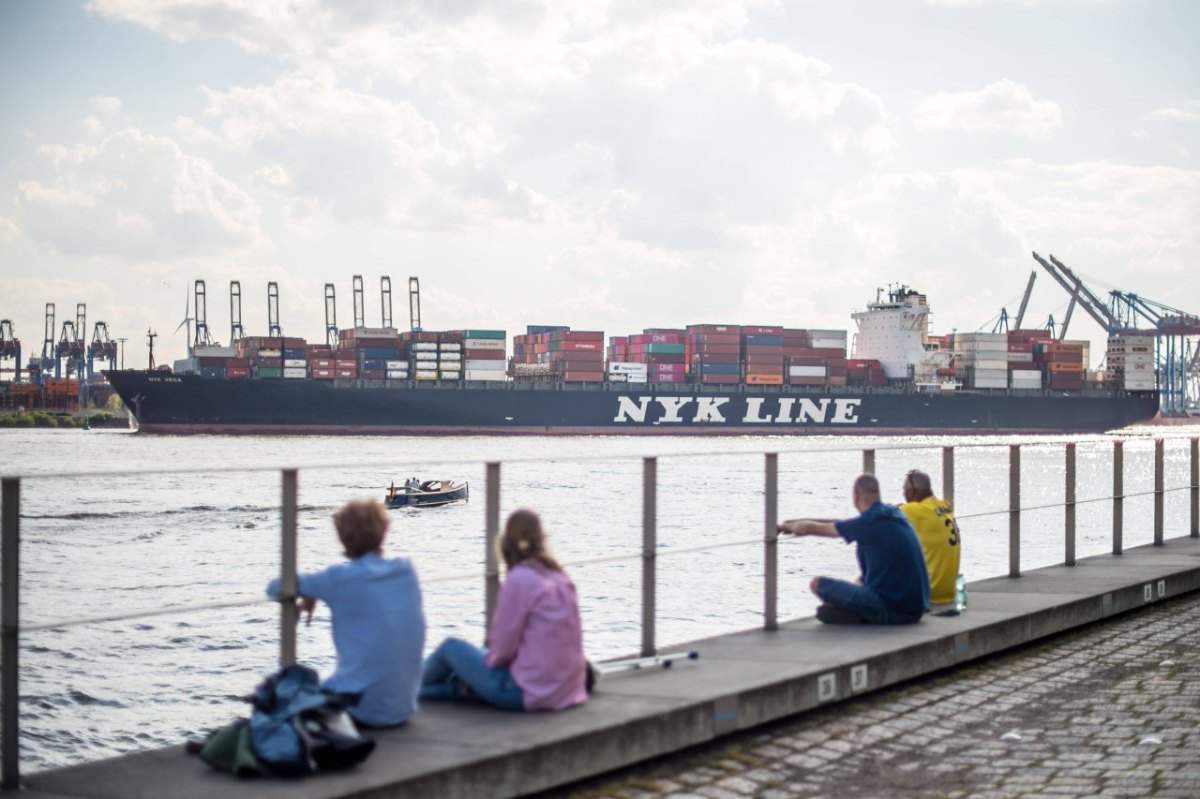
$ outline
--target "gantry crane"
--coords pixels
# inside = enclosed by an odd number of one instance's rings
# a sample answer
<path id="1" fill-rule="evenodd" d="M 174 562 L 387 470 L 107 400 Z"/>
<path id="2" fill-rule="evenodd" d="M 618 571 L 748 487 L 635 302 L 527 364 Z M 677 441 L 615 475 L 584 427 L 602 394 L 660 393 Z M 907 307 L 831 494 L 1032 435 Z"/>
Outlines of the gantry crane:
<path id="1" fill-rule="evenodd" d="M 111 338 L 105 321 L 96 321 L 94 327 L 92 340 L 87 350 L 87 376 L 91 378 L 95 375 L 95 360 L 107 361 L 107 368 L 114 371 L 117 367 L 118 343 Z"/>
<path id="2" fill-rule="evenodd" d="M 1060 338 L 1064 335 L 1073 308 L 1077 304 L 1103 328 L 1108 336 L 1136 334 L 1147 334 L 1155 337 L 1156 362 L 1160 394 L 1160 410 L 1167 415 L 1178 415 L 1195 406 L 1200 395 L 1200 340 L 1200 315 L 1188 312 L 1127 292 L 1111 290 L 1107 304 L 1070 269 L 1051 254 L 1048 261 L 1034 252 L 1033 257 L 1071 296 L 1071 304 L 1059 332 Z M 1148 322 L 1151 329 L 1139 328 L 1138 322 Z"/>
<path id="3" fill-rule="evenodd" d="M 381 326 L 386 329 L 392 327 L 392 304 L 390 276 L 381 276 L 380 282 L 381 288 Z"/>
<path id="4" fill-rule="evenodd" d="M 230 346 L 235 348 L 244 335 L 244 331 L 241 320 L 241 294 L 240 281 L 232 280 L 230 283 L 230 313 L 231 327 Z"/>
<path id="5" fill-rule="evenodd" d="M 410 314 L 410 327 L 413 332 L 420 332 L 422 329 L 420 307 L 420 300 L 419 281 L 418 277 L 412 276 L 409 280 Z"/>
<path id="6" fill-rule="evenodd" d="M 339 337 L 336 318 L 336 295 L 334 283 L 326 283 L 324 288 L 325 306 L 325 319 L 326 341 L 328 347 L 337 348 Z"/>
<path id="7" fill-rule="evenodd" d="M 206 321 L 207 304 L 206 297 L 206 285 L 204 280 L 196 279 L 194 285 L 194 300 L 193 307 L 195 315 L 195 334 L 192 346 L 194 350 L 198 348 L 213 345 L 213 340 Z"/>
<path id="8" fill-rule="evenodd" d="M 4 318 L 0 323 L 0 373 L 10 370 L 14 373 L 13 382 L 20 382 L 21 374 L 21 341 L 16 338 L 12 321 Z M 2 368 L 2 362 L 10 359 L 14 360 L 14 366 L 11 370 Z"/>
<path id="9" fill-rule="evenodd" d="M 268 283 L 268 336 L 275 337 L 282 337 L 282 330 L 280 325 L 279 312 L 279 294 L 277 282 L 272 281 Z"/>

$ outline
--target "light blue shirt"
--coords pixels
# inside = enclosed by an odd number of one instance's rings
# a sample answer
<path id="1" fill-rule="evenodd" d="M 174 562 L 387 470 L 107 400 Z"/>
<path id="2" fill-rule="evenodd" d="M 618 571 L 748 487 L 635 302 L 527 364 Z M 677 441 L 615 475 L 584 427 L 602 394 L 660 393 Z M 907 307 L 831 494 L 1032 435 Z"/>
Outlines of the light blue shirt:
<path id="1" fill-rule="evenodd" d="M 331 608 L 334 645 L 337 652 L 337 669 L 323 684 L 333 691 L 362 693 L 361 700 L 349 710 L 356 719 L 373 726 L 390 726 L 402 723 L 416 712 L 425 636 L 425 625 L 420 588 L 414 568 L 408 558 L 385 559 L 376 553 L 368 553 L 353 560 L 335 565 L 316 573 L 298 576 L 299 595 L 323 601 Z M 267 593 L 271 598 L 278 599 L 279 579 L 269 582 Z"/>

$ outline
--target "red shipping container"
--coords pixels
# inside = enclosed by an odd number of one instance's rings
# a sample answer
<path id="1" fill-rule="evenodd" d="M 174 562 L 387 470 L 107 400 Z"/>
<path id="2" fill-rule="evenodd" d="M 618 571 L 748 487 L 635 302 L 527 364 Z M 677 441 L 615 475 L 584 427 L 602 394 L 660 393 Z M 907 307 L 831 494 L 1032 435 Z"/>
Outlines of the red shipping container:
<path id="1" fill-rule="evenodd" d="M 740 376 L 732 374 L 728 375 L 708 374 L 700 376 L 699 382 L 703 384 L 736 384 L 740 382 Z"/>
<path id="2" fill-rule="evenodd" d="M 447 331 L 438 334 L 438 341 L 441 343 L 463 343 L 464 337 L 461 331 Z"/>
<path id="3" fill-rule="evenodd" d="M 730 353 L 728 354 L 697 354 L 692 361 L 699 364 L 713 363 L 730 364 L 736 364 L 741 363 L 740 356 L 736 353 Z"/>
<path id="4" fill-rule="evenodd" d="M 554 342 L 551 348 L 554 351 L 592 351 L 601 352 L 603 349 L 603 342 L 594 340 L 562 340 Z"/>
<path id="5" fill-rule="evenodd" d="M 742 327 L 742 335 L 783 335 L 785 329 L 781 326 L 766 326 L 748 325 Z"/>
<path id="6" fill-rule="evenodd" d="M 361 375 L 365 379 L 384 379 L 386 376 L 386 370 L 364 370 Z"/>
<path id="7" fill-rule="evenodd" d="M 737 325 L 703 324 L 697 324 L 695 325 L 688 325 L 686 328 L 687 333 L 709 335 L 711 334 L 741 336 L 741 327 Z"/>
<path id="8" fill-rule="evenodd" d="M 563 372 L 559 379 L 565 382 L 603 382 L 604 378 L 604 371 L 589 371 L 574 370 Z"/>
<path id="9" fill-rule="evenodd" d="M 787 381 L 788 385 L 813 386 L 823 386 L 827 385 L 827 377 L 813 377 L 789 376 Z"/>
<path id="10" fill-rule="evenodd" d="M 758 371 L 769 367 L 777 371 L 781 371 L 785 362 L 781 355 L 753 355 L 749 354 L 744 358 L 744 363 L 749 367 L 757 367 L 753 370 Z"/>
<path id="11" fill-rule="evenodd" d="M 335 376 L 335 370 L 328 368 L 313 368 L 310 376 L 314 379 L 333 379 Z"/>
<path id="12" fill-rule="evenodd" d="M 604 339 L 603 331 L 573 331 L 569 330 L 555 332 L 547 335 L 551 336 L 551 340 L 566 342 L 582 342 L 586 341 L 603 343 Z"/>
<path id="13" fill-rule="evenodd" d="M 609 344 L 614 347 L 630 344 L 630 336 L 614 336 L 609 338 Z"/>
<path id="14" fill-rule="evenodd" d="M 242 378 L 249 377 L 250 373 L 249 367 L 236 366 L 238 367 L 226 367 L 226 378 Z"/>
<path id="15" fill-rule="evenodd" d="M 505 353 L 503 350 L 477 349 L 472 349 L 463 350 L 463 358 L 469 360 L 505 360 Z"/>
<path id="16" fill-rule="evenodd" d="M 698 355 L 728 355 L 739 356 L 741 353 L 739 344 L 720 344 L 698 343 L 691 350 Z"/>
<path id="17" fill-rule="evenodd" d="M 818 356 L 794 356 L 787 358 L 787 364 L 794 366 L 825 366 L 827 358 Z"/>
<path id="18" fill-rule="evenodd" d="M 696 345 L 704 344 L 711 345 L 733 345 L 740 346 L 741 342 L 740 336 L 735 334 L 705 334 L 701 335 L 693 335 L 689 337 L 689 343 Z"/>
<path id="19" fill-rule="evenodd" d="M 686 376 L 682 374 L 658 374 L 650 376 L 650 381 L 660 383 L 682 383 L 686 382 Z"/>
<path id="20" fill-rule="evenodd" d="M 334 369 L 335 362 L 331 359 L 317 359 L 310 362 L 314 372 L 318 369 Z"/>
<path id="21" fill-rule="evenodd" d="M 352 369 L 342 368 L 335 368 L 336 377 L 341 378 L 357 378 L 357 368 Z"/>
<path id="22" fill-rule="evenodd" d="M 681 363 L 661 363 L 655 362 L 650 368 L 651 373 L 666 374 L 685 374 L 685 364 Z"/>
<path id="23" fill-rule="evenodd" d="M 746 354 L 782 354 L 783 349 L 782 345 L 746 344 L 744 350 Z"/>
<path id="24" fill-rule="evenodd" d="M 844 386 L 848 385 L 848 379 L 844 376 L 830 376 L 828 379 L 828 386 Z"/>

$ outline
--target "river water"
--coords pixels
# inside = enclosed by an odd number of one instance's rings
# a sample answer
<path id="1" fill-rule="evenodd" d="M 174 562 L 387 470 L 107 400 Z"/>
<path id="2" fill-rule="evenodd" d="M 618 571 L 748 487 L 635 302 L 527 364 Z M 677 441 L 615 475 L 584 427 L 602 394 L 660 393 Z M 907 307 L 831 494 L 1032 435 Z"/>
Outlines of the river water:
<path id="1" fill-rule="evenodd" d="M 501 516 L 523 505 L 541 512 L 552 547 L 579 587 L 588 657 L 602 660 L 636 653 L 640 643 L 642 457 L 658 456 L 658 642 L 661 648 L 724 632 L 762 624 L 762 545 L 742 542 L 763 536 L 763 452 L 779 452 L 779 518 L 852 516 L 848 487 L 862 467 L 862 448 L 877 448 L 876 465 L 888 501 L 897 501 L 905 470 L 923 467 L 941 490 L 941 446 L 956 446 L 956 506 L 963 534 L 963 570 L 970 581 L 1008 572 L 1008 444 L 1022 442 L 1022 507 L 1057 505 L 1063 501 L 1063 441 L 1078 442 L 1078 556 L 1103 553 L 1111 548 L 1112 439 L 1108 436 L 995 438 L 589 438 L 180 437 L 136 435 L 122 430 L 0 430 L 0 474 L 21 476 L 21 624 L 36 625 L 238 600 L 243 606 L 23 632 L 21 656 L 22 768 L 29 772 L 173 743 L 247 712 L 240 699 L 274 668 L 278 657 L 278 606 L 264 600 L 263 587 L 279 571 L 280 467 L 299 467 L 299 559 L 301 572 L 318 569 L 342 557 L 329 517 L 346 499 L 375 495 L 411 476 L 470 480 L 472 501 L 440 509 L 394 512 L 386 553 L 412 557 L 422 578 L 430 648 L 448 634 L 482 640 L 485 462 L 502 461 Z M 1166 437 L 1167 536 L 1188 534 L 1189 435 L 1197 428 L 1142 428 L 1124 433 L 1126 495 L 1153 490 L 1153 436 Z M 786 539 L 779 546 L 779 618 L 810 615 L 816 606 L 807 584 L 814 575 L 855 576 L 853 548 L 829 539 Z M 1056 507 L 1023 513 L 1022 569 L 1054 564 L 1063 560 L 1063 509 Z M 300 660 L 327 674 L 334 661 L 326 609 L 297 636 Z M 1125 547 L 1152 542 L 1153 498 L 1137 495 L 1125 500 Z M 607 555 L 626 559 L 570 566 Z M 732 544 L 673 554 L 671 550 Z"/>

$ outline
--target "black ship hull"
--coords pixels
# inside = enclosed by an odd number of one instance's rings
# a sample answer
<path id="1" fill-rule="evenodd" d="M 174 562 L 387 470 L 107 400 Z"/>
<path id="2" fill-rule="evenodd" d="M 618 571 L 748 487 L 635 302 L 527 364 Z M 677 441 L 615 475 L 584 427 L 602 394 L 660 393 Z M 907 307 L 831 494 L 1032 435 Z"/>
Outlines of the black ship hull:
<path id="1" fill-rule="evenodd" d="M 111 371 L 104 374 L 136 418 L 140 432 L 180 434 L 592 435 L 754 435 L 853 434 L 868 435 L 1104 432 L 1152 418 L 1158 410 L 1157 394 L 1030 392 L 1002 391 L 923 393 L 859 388 L 806 390 L 802 387 L 708 386 L 653 384 L 417 383 L 404 381 L 281 379 L 230 379 L 140 371 Z"/>

